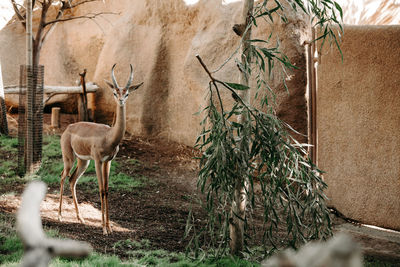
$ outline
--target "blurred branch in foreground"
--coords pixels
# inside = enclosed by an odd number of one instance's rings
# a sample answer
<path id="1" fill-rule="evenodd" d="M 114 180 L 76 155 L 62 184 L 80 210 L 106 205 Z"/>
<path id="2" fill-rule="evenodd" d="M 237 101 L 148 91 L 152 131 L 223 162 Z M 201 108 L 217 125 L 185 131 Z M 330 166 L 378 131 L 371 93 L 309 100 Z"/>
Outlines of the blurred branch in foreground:
<path id="1" fill-rule="evenodd" d="M 21 266 L 47 266 L 52 258 L 60 256 L 63 257 L 79 258 L 88 256 L 91 252 L 92 248 L 88 243 L 69 240 L 64 240 L 48 238 L 43 231 L 40 213 L 40 203 L 44 198 L 46 193 L 47 187 L 45 183 L 38 181 L 34 181 L 29 183 L 22 196 L 22 203 L 17 215 L 17 231 L 24 245 L 24 255 Z"/>
<path id="2" fill-rule="evenodd" d="M 359 267 L 363 267 L 363 259 L 360 246 L 347 235 L 339 232 L 339 234 L 325 242 L 312 242 L 305 245 L 296 252 L 292 249 L 288 249 L 280 253 L 265 261 L 260 265 L 263 267 L 337 267 L 335 266 Z"/>

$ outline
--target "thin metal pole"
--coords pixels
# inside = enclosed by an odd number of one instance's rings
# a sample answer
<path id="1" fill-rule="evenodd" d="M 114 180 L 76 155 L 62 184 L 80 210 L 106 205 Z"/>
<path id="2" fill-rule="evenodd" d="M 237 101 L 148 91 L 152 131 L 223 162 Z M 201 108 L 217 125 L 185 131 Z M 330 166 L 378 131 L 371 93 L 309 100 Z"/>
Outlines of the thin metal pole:
<path id="1" fill-rule="evenodd" d="M 317 165 L 318 163 L 318 140 L 317 117 L 317 85 L 318 87 L 317 80 L 317 62 L 318 58 L 315 56 L 316 48 L 316 43 L 312 41 L 311 46 L 311 62 L 310 62 L 312 67 L 311 74 L 312 79 L 311 81 L 311 85 L 312 93 L 311 91 L 312 99 L 311 97 L 312 119 L 312 135 L 311 133 L 312 141 L 312 159 L 313 163 Z M 315 32 L 315 28 L 312 28 L 312 39 L 315 40 L 316 38 Z"/>
<path id="2" fill-rule="evenodd" d="M 310 149 L 309 148 L 310 157 L 313 163 L 317 164 L 318 159 L 317 154 L 318 136 L 317 127 L 317 74 L 316 65 L 317 59 L 315 56 L 316 48 L 314 40 L 315 40 L 315 30 L 316 29 L 312 28 L 312 32 L 311 41 L 307 46 L 307 59 L 308 63 L 307 68 L 308 90 L 308 120 L 309 124 L 308 131 L 308 143 L 312 145 Z"/>

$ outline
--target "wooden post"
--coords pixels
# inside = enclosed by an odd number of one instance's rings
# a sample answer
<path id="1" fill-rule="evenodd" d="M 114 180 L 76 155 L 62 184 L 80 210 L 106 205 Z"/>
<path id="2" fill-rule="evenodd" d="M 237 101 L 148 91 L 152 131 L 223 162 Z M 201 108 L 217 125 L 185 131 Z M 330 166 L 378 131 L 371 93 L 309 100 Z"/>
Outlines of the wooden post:
<path id="1" fill-rule="evenodd" d="M 60 126 L 60 109 L 62 108 L 58 107 L 53 107 L 51 111 L 51 127 L 55 128 L 59 128 Z"/>
<path id="2" fill-rule="evenodd" d="M 0 134 L 8 135 L 9 134 L 8 129 L 8 125 L 6 112 L 5 97 L 3 84 L 1 68 L 1 63 L 0 66 Z"/>
<path id="3" fill-rule="evenodd" d="M 80 117 L 82 116 L 82 121 L 87 121 L 89 120 L 88 107 L 87 93 L 86 86 L 85 77 L 86 73 L 86 69 L 84 69 L 84 72 L 79 74 L 81 79 L 82 93 L 80 96 L 81 100 L 82 111 L 80 108 L 79 111 L 83 113 Z M 81 118 L 80 119 L 81 121 Z"/>

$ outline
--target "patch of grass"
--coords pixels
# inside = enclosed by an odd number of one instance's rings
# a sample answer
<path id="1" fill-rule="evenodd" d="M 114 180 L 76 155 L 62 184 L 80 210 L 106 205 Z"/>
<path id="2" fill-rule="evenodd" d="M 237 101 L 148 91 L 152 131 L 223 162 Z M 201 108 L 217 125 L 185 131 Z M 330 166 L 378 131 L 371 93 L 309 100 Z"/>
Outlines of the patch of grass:
<path id="1" fill-rule="evenodd" d="M 11 263 L 15 263 L 19 261 L 21 257 L 23 252 L 23 248 L 22 244 L 17 235 L 14 227 L 15 223 L 15 219 L 13 215 L 9 214 L 0 213 L 0 265 Z"/>
<path id="2" fill-rule="evenodd" d="M 119 249 L 129 250 L 138 249 L 150 249 L 151 245 L 150 246 L 150 241 L 147 239 L 143 239 L 139 241 L 128 239 L 126 240 L 121 240 L 116 242 L 113 246 L 113 248 L 114 250 Z"/>
<path id="3" fill-rule="evenodd" d="M 61 149 L 60 144 L 60 137 L 56 135 L 46 135 L 44 136 L 43 137 L 43 160 L 48 159 L 54 158 L 61 159 L 62 157 Z"/>
<path id="4" fill-rule="evenodd" d="M 18 147 L 18 139 L 16 138 L 9 137 L 2 135 L 0 135 L 0 147 L 3 152 L 6 152 L 17 153 Z"/>
<path id="5" fill-rule="evenodd" d="M 84 259 L 78 260 L 64 259 L 58 258 L 53 260 L 50 266 L 54 267 L 56 266 L 71 267 L 75 267 L 79 266 L 83 267 L 102 266 L 107 266 L 111 267 L 120 266 L 139 266 L 139 265 L 127 262 L 124 262 L 120 260 L 117 256 L 112 256 L 104 255 L 96 253 L 92 253 L 90 256 Z"/>
<path id="6" fill-rule="evenodd" d="M 42 163 L 37 175 L 41 178 L 39 179 L 50 185 L 55 184 L 59 185 L 62 171 L 64 167 L 62 159 L 62 155 L 60 145 L 60 137 L 56 135 L 45 135 L 43 138 L 43 148 Z M 111 165 L 109 186 L 111 190 L 132 192 L 130 191 L 144 186 L 149 183 L 148 179 L 141 175 L 137 175 L 131 176 L 119 171 L 121 159 L 115 159 Z M 15 159 L 17 155 L 18 139 L 2 136 L 0 136 L 0 148 L 2 152 L 10 154 L 10 160 L 3 160 L 0 169 L 0 183 L 5 183 L 16 182 L 18 165 Z M 85 189 L 91 191 L 98 190 L 96 174 L 93 160 L 91 161 L 86 171 L 78 182 L 79 184 L 83 184 Z M 123 162 L 125 168 L 127 165 L 130 169 L 134 168 L 138 168 L 141 164 L 137 159 L 128 159 Z"/>
<path id="7" fill-rule="evenodd" d="M 61 174 L 63 167 L 62 155 L 60 146 L 59 142 L 61 137 L 54 135 L 48 135 L 43 138 L 43 151 L 41 168 L 39 170 L 37 174 L 42 178 L 40 179 L 48 184 L 59 183 Z"/>
<path id="8" fill-rule="evenodd" d="M 0 171 L 0 179 L 1 183 L 7 183 L 9 182 L 9 178 L 15 178 L 17 175 L 18 162 L 17 159 L 18 144 L 18 140 L 17 138 L 13 138 L 2 135 L 0 135 L 0 148 L 5 157 L 1 160 Z"/>
<path id="9" fill-rule="evenodd" d="M 143 165 L 142 162 L 139 161 L 139 160 L 131 158 L 130 158 L 126 160 L 126 162 L 130 167 L 135 169 Z"/>
<path id="10" fill-rule="evenodd" d="M 137 188 L 143 187 L 146 183 L 147 182 L 147 178 L 143 176 L 132 177 L 127 175 L 123 173 L 119 173 L 115 175 L 111 175 L 110 182 L 110 188 L 120 191 L 132 191 L 132 189 Z"/>
<path id="11" fill-rule="evenodd" d="M 149 240 L 145 239 L 138 241 L 133 241 L 129 239 L 119 241 L 114 244 L 114 249 L 119 249 L 128 250 L 129 259 L 125 261 L 114 255 L 105 255 L 94 252 L 87 258 L 75 260 L 70 259 L 58 258 L 53 259 L 50 266 L 76 267 L 80 266 L 84 267 L 95 266 L 168 266 L 176 267 L 213 266 L 217 267 L 221 266 L 237 266 L 243 267 L 260 266 L 254 263 L 229 257 L 218 259 L 194 260 L 188 258 L 182 253 L 173 253 L 163 250 L 151 250 L 151 244 Z M 15 220 L 12 215 L 4 214 L 0 214 L 0 262 L 1 266 L 18 266 L 23 254 L 23 246 L 16 233 L 15 228 Z M 46 229 L 46 235 L 53 237 L 59 237 L 58 231 L 50 229 Z"/>
<path id="12" fill-rule="evenodd" d="M 129 257 L 129 261 L 124 264 L 132 264 L 134 267 L 137 264 L 141 266 L 169 266 L 176 267 L 213 266 L 217 267 L 230 266 L 234 267 L 235 266 L 242 267 L 259 266 L 258 263 L 251 262 L 232 257 L 226 257 L 218 259 L 217 258 L 193 259 L 188 258 L 184 253 L 169 252 L 161 249 L 152 250 L 150 241 L 146 239 L 138 240 L 140 241 L 128 239 L 126 240 L 120 240 L 113 245 L 114 250 L 124 251 Z"/>
<path id="13" fill-rule="evenodd" d="M 233 257 L 213 258 L 208 258 L 201 260 L 194 260 L 187 257 L 182 253 L 174 253 L 168 252 L 164 250 L 151 250 L 147 251 L 141 250 L 136 250 L 131 253 L 134 259 L 141 258 L 137 261 L 140 265 L 149 266 L 160 266 L 183 267 L 204 267 L 208 266 L 215 267 L 251 267 L 260 266 L 260 264 Z"/>
<path id="14" fill-rule="evenodd" d="M 44 137 L 43 146 L 43 156 L 42 165 L 38 173 L 42 180 L 48 184 L 57 184 L 60 182 L 60 178 L 63 167 L 62 155 L 60 145 L 60 137 L 50 135 Z M 120 165 L 119 165 L 118 159 L 113 161 L 111 165 L 109 186 L 111 190 L 126 191 L 130 191 L 143 186 L 147 183 L 148 179 L 143 176 L 138 176 L 132 177 L 122 172 L 118 171 Z M 80 184 L 84 185 L 86 190 L 93 191 L 97 191 L 98 189 L 97 180 L 94 163 L 95 162 L 91 161 L 88 168 L 78 182 Z M 141 163 L 134 159 L 129 159 L 124 164 L 132 165 L 134 169 Z M 72 169 L 71 174 L 74 173 Z"/>
<path id="15" fill-rule="evenodd" d="M 146 185 L 147 181 L 147 178 L 143 176 L 134 176 L 136 177 L 129 176 L 123 173 L 118 173 L 112 174 L 109 180 L 109 186 L 110 190 L 115 191 L 125 192 L 130 192 L 137 188 L 140 188 Z M 83 186 L 82 188 L 86 190 L 91 192 L 98 191 L 97 178 L 94 174 L 89 176 L 84 174 L 78 181 L 78 186 Z"/>
<path id="16" fill-rule="evenodd" d="M 0 177 L 7 178 L 13 177 L 17 175 L 17 169 L 18 165 L 14 158 L 9 160 L 3 160 L 1 165 L 0 168 Z"/>
<path id="17" fill-rule="evenodd" d="M 364 267 L 398 267 L 399 265 L 398 263 L 394 263 L 383 261 L 367 256 L 365 256 L 364 259 Z"/>

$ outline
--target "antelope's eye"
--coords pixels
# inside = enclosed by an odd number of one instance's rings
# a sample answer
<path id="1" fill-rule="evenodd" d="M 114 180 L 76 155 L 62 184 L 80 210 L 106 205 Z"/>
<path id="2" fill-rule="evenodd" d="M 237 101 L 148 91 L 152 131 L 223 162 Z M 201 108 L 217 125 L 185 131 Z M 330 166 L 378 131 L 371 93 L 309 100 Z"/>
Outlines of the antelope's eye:
<path id="1" fill-rule="evenodd" d="M 115 97 L 117 97 L 117 93 L 114 91 L 113 93 Z"/>

